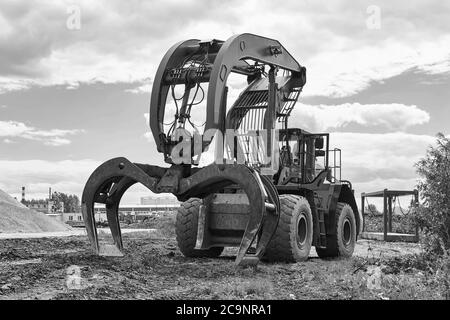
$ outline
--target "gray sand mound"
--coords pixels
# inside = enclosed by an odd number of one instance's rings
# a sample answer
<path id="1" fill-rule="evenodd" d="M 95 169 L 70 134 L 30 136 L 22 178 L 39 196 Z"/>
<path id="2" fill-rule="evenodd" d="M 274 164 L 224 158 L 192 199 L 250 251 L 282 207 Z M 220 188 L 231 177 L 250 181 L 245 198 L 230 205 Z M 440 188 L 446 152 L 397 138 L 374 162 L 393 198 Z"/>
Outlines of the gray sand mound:
<path id="1" fill-rule="evenodd" d="M 66 231 L 72 229 L 67 225 L 50 217 L 49 217 L 42 213 L 29 209 L 1 190 L 0 191 L 0 232 L 3 233 L 26 232 L 49 232 Z"/>

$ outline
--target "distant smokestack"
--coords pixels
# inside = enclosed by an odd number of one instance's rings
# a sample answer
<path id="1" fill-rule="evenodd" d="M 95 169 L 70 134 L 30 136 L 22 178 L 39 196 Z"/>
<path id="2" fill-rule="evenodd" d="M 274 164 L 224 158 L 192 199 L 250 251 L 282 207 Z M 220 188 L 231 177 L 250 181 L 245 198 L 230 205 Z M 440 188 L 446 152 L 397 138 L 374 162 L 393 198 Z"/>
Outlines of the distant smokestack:
<path id="1" fill-rule="evenodd" d="M 47 199 L 51 200 L 52 196 L 51 198 L 51 187 L 49 187 L 49 198 Z"/>
<path id="2" fill-rule="evenodd" d="M 25 186 L 22 186 L 22 202 L 26 201 L 25 200 Z"/>

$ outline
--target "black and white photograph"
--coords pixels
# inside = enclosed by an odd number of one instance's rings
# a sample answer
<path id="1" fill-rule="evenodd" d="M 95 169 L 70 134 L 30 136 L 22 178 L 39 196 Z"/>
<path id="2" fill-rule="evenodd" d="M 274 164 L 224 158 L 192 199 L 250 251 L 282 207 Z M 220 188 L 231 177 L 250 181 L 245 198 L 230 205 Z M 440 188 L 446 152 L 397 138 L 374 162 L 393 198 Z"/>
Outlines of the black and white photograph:
<path id="1" fill-rule="evenodd" d="M 450 300 L 450 1 L 325 0 L 129 0 L 0 0 L 0 300 L 144 300 L 152 306 L 171 301 L 160 314 L 179 318 L 252 317 L 266 319 L 280 315 L 284 305 L 293 309 L 306 300 L 334 302 L 369 300 L 384 305 L 393 300 Z"/>

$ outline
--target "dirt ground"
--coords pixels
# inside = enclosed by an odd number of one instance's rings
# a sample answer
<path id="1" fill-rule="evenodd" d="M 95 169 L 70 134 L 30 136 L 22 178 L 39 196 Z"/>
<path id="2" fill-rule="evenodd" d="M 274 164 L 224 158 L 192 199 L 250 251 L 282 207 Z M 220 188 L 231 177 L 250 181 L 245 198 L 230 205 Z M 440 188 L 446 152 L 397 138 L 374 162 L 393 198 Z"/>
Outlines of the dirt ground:
<path id="1" fill-rule="evenodd" d="M 135 232 L 124 234 L 125 257 L 99 257 L 92 253 L 86 236 L 25 239 L 0 239 L 0 299 L 388 299 L 441 298 L 436 294 L 431 296 L 431 289 L 419 287 L 429 279 L 419 270 L 404 268 L 395 262 L 402 256 L 421 252 L 418 244 L 387 243 L 364 240 L 359 241 L 354 257 L 350 259 L 321 260 L 313 253 L 308 261 L 294 264 L 276 263 L 261 263 L 255 268 L 235 268 L 234 263 L 235 250 L 227 249 L 219 259 L 191 259 L 183 257 L 178 250 L 173 236 L 157 232 Z M 374 268 L 382 269 L 383 278 L 379 287 L 367 285 Z M 103 238 L 110 236 L 102 233 Z"/>

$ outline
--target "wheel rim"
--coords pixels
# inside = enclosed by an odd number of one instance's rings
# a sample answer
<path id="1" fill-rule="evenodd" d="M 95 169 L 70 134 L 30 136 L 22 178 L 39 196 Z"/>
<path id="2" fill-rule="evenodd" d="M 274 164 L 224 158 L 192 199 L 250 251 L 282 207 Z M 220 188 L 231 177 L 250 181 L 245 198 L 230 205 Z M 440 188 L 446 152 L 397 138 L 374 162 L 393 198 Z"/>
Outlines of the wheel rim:
<path id="1" fill-rule="evenodd" d="M 352 237 L 351 223 L 350 223 L 349 219 L 345 219 L 343 226 L 343 231 L 342 236 L 343 242 L 345 245 L 349 245 L 351 241 Z"/>
<path id="2" fill-rule="evenodd" d="M 297 228 L 297 241 L 299 245 L 299 246 L 303 246 L 305 244 L 307 237 L 307 223 L 306 218 L 302 215 L 301 215 L 298 221 Z"/>

